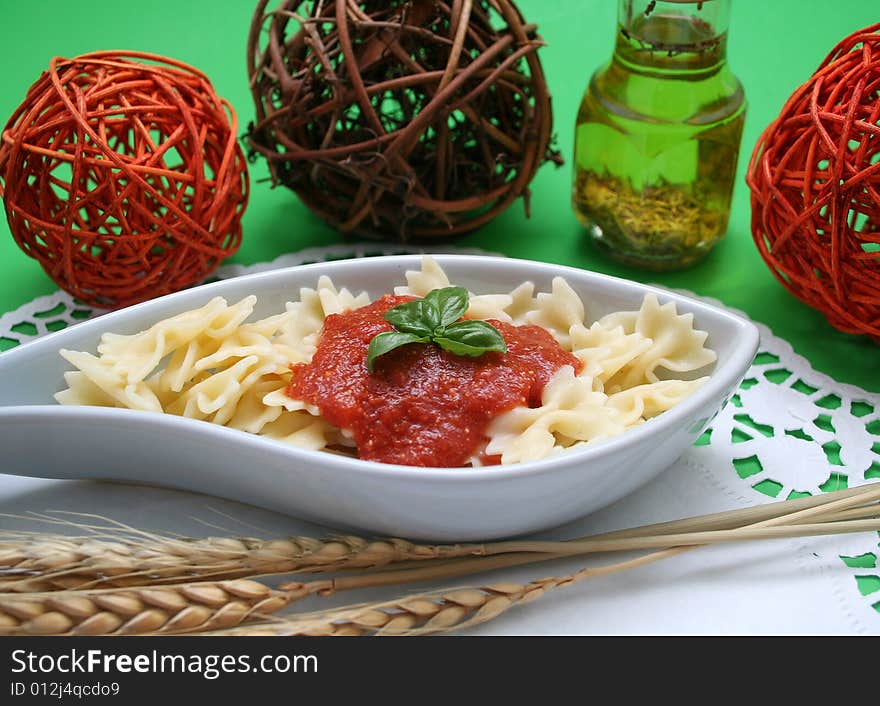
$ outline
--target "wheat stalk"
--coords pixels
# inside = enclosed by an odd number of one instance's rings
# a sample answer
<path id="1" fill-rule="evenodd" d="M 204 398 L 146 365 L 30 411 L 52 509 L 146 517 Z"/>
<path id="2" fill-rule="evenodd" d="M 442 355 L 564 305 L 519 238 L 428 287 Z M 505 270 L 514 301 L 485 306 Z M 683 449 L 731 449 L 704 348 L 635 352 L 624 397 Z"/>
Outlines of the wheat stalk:
<path id="1" fill-rule="evenodd" d="M 420 594 L 394 600 L 353 606 L 252 625 L 210 632 L 215 635 L 275 635 L 298 636 L 337 635 L 418 635 L 465 629 L 490 620 L 518 605 L 535 600 L 549 591 L 573 585 L 586 579 L 627 570 L 658 561 L 698 547 L 719 542 L 791 537 L 846 532 L 880 530 L 875 501 L 878 491 L 875 483 L 872 488 L 863 487 L 859 490 L 820 502 L 804 504 L 793 513 L 773 516 L 733 530 L 714 530 L 653 537 L 630 537 L 644 547 L 658 540 L 683 538 L 683 544 L 625 561 L 598 567 L 586 567 L 567 575 L 537 579 L 527 583 L 500 582 L 478 587 L 467 587 Z M 536 560 L 533 554 L 459 560 L 460 570 L 446 571 L 446 576 L 471 572 L 463 565 L 479 563 L 482 570 L 495 567 L 489 565 L 503 559 L 505 567 Z M 343 578 L 319 592 L 326 593 L 355 586 L 355 582 Z M 371 584 L 393 583 L 380 575 Z M 420 574 L 419 579 L 435 578 L 418 569 L 412 569 Z M 389 571 L 386 576 L 406 573 Z M 808 522 L 825 518 L 825 522 Z M 614 538 L 626 542 L 627 537 Z M 862 505 L 866 498 L 871 504 Z"/>
<path id="2" fill-rule="evenodd" d="M 586 568 L 568 576 L 544 578 L 527 584 L 497 583 L 479 589 L 460 589 L 257 625 L 232 634 L 282 633 L 299 634 L 378 632 L 431 632 L 444 628 L 462 628 L 487 620 L 515 605 L 554 589 L 594 576 L 627 569 L 706 544 L 880 529 L 875 501 L 880 490 L 876 487 L 838 497 L 828 496 L 791 513 L 759 513 L 770 518 L 731 529 L 635 536 L 631 530 L 575 542 L 511 543 L 518 551 L 398 567 L 390 570 L 311 581 L 288 583 L 274 590 L 258 582 L 245 579 L 146 587 L 0 595 L 0 634 L 105 634 L 172 633 L 229 629 L 244 621 L 265 619 L 301 597 L 376 586 L 393 585 L 446 578 L 595 551 L 616 551 L 666 546 L 665 550 L 611 566 Z M 522 549 L 536 546 L 536 552 Z"/>
<path id="3" fill-rule="evenodd" d="M 388 635 L 413 636 L 467 629 L 495 618 L 515 607 L 537 599 L 555 589 L 567 587 L 588 579 L 632 569 L 670 557 L 696 547 L 678 547 L 652 553 L 635 559 L 597 567 L 586 567 L 567 575 L 546 577 L 525 583 L 499 582 L 477 587 L 463 587 L 419 594 L 387 601 L 351 606 L 204 633 L 214 636 L 384 636 Z M 875 523 L 871 529 L 880 529 L 880 524 Z"/>
<path id="4" fill-rule="evenodd" d="M 857 498 L 868 503 L 875 488 L 863 486 L 831 493 L 651 525 L 559 542 L 535 542 L 513 541 L 476 544 L 435 545 L 418 544 L 402 539 L 369 539 L 350 535 L 327 538 L 295 537 L 266 540 L 247 537 L 211 537 L 200 539 L 169 537 L 142 531 L 100 516 L 101 525 L 58 520 L 52 516 L 36 516 L 44 521 L 89 530 L 90 535 L 74 537 L 39 533 L 0 533 L 0 592 L 43 592 L 61 590 L 157 585 L 282 574 L 371 570 L 392 566 L 403 566 L 424 561 L 525 552 L 568 554 L 650 548 L 673 543 L 654 538 L 730 529 L 811 508 L 825 506 L 834 499 Z M 870 508 L 854 509 L 848 517 L 862 517 Z M 646 537 L 647 544 L 620 540 Z M 96 517 L 76 513 L 79 518 Z"/>
<path id="5" fill-rule="evenodd" d="M 512 582 L 499 582 L 477 587 L 463 587 L 419 594 L 397 599 L 369 604 L 364 604 L 233 628 L 212 631 L 206 634 L 214 636 L 351 636 L 420 635 L 466 629 L 495 618 L 514 607 L 537 599 L 549 591 L 572 585 L 586 579 L 630 569 L 671 556 L 685 550 L 677 547 L 606 566 L 583 568 L 569 575 L 537 579 L 524 584 Z"/>

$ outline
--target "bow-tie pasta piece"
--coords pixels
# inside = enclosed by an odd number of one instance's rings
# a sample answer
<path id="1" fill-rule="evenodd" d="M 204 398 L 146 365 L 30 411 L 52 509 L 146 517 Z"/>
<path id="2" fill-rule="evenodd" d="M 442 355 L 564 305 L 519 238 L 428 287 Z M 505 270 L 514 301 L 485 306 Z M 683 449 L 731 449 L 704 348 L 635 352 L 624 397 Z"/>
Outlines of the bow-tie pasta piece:
<path id="1" fill-rule="evenodd" d="M 649 293 L 638 311 L 612 313 L 601 318 L 598 323 L 607 328 L 622 327 L 626 334 L 637 333 L 652 341 L 652 345 L 607 381 L 606 391 L 613 392 L 661 380 L 656 371 L 660 369 L 675 373 L 690 373 L 701 369 L 715 362 L 718 356 L 705 345 L 708 334 L 694 328 L 692 313 L 679 315 L 673 301 L 661 306 L 656 296 Z"/>

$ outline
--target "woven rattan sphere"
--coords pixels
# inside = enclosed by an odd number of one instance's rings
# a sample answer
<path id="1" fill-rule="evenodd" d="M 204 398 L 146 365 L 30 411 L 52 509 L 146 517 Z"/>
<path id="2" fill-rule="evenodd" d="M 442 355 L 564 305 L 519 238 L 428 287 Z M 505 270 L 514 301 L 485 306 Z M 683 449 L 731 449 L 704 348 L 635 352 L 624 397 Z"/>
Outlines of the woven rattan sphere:
<path id="1" fill-rule="evenodd" d="M 435 241 L 464 234 L 490 221 L 520 196 L 528 197 L 528 185 L 545 159 L 560 160 L 549 148 L 552 120 L 550 99 L 537 51 L 543 43 L 510 0 L 367 0 L 284 0 L 267 10 L 268 0 L 261 0 L 256 9 L 249 39 L 249 71 L 257 118 L 248 133 L 251 148 L 266 157 L 274 182 L 290 186 L 315 213 L 341 231 L 400 240 Z"/>
<path id="2" fill-rule="evenodd" d="M 799 299 L 824 313 L 831 324 L 844 332 L 865 334 L 880 342 L 880 126 L 880 23 L 848 36 L 834 48 L 813 76 L 790 97 L 777 119 L 764 131 L 757 144 L 749 166 L 747 180 L 751 190 L 752 232 L 758 249 L 776 277 Z"/>
<path id="3" fill-rule="evenodd" d="M 11 232 L 22 250 L 36 259 L 59 286 L 87 304 L 104 308 L 117 308 L 181 289 L 202 279 L 240 246 L 241 218 L 248 199 L 248 177 L 243 152 L 238 145 L 235 115 L 228 103 L 217 96 L 206 76 L 191 67 L 166 58 L 140 53 L 97 52 L 70 59 L 54 58 L 5 126 L 0 147 L 0 188 Z"/>

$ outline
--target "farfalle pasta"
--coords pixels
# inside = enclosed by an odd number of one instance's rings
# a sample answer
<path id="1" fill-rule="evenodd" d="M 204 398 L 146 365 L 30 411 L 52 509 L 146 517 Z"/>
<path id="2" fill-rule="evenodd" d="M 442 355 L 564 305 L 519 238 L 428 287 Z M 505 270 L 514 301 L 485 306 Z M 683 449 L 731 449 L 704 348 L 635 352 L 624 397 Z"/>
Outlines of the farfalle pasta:
<path id="1" fill-rule="evenodd" d="M 76 368 L 64 374 L 67 388 L 56 394 L 58 403 L 109 406 L 177 415 L 226 426 L 305 448 L 341 451 L 365 456 L 367 444 L 352 425 L 331 423 L 320 398 L 296 397 L 296 373 L 313 362 L 325 340 L 328 322 L 378 305 L 365 293 L 355 294 L 321 276 L 315 288 L 303 288 L 280 314 L 249 322 L 256 300 L 251 296 L 231 305 L 218 296 L 199 308 L 168 318 L 135 335 L 104 334 L 95 353 L 61 350 L 61 355 Z M 509 337 L 513 331 L 529 331 L 529 346 L 542 339 L 561 350 L 540 386 L 533 383 L 530 393 L 487 419 L 476 448 L 465 459 L 472 465 L 531 461 L 615 437 L 680 403 L 707 380 L 696 374 L 709 369 L 717 357 L 706 345 L 707 334 L 694 328 L 692 314 L 679 314 L 672 303 L 661 304 L 654 295 L 646 296 L 639 310 L 612 313 L 590 322 L 585 304 L 563 278 L 554 278 L 549 292 L 539 292 L 527 281 L 509 293 L 469 293 L 464 319 L 489 320 Z M 406 283 L 394 289 L 394 301 L 410 301 L 451 285 L 445 272 L 433 259 L 425 257 L 420 270 L 406 272 Z M 484 378 L 489 365 L 465 360 L 466 373 Z M 401 438 L 417 427 L 388 419 Z M 372 397 L 378 420 L 386 418 L 382 400 Z M 446 389 L 466 400 L 474 395 L 449 385 Z M 529 348 L 512 344 L 509 355 Z M 363 384 L 372 384 L 364 369 Z M 388 405 L 403 404 L 388 397 Z M 435 462 L 415 465 L 449 465 Z"/>

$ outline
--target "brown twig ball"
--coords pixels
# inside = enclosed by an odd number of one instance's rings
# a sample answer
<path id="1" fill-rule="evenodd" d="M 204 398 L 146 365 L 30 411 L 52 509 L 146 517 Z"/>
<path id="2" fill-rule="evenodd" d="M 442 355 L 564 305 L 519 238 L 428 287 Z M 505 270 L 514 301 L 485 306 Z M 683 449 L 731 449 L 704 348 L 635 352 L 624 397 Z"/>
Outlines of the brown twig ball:
<path id="1" fill-rule="evenodd" d="M 207 78 L 194 68 L 167 58 L 143 53 L 96 52 L 71 59 L 55 58 L 8 121 L 0 145 L 0 188 L 11 232 L 22 250 L 36 259 L 59 286 L 87 304 L 103 308 L 117 308 L 178 290 L 204 278 L 226 257 L 237 251 L 241 238 L 241 217 L 248 200 L 248 178 L 245 157 L 236 140 L 237 124 L 231 105 L 217 96 Z"/>
<path id="2" fill-rule="evenodd" d="M 249 72 L 257 116 L 248 133 L 251 149 L 267 158 L 273 181 L 292 188 L 307 206 L 340 231 L 401 240 L 430 241 L 462 235 L 490 221 L 520 196 L 525 196 L 528 214 L 528 185 L 544 160 L 562 161 L 550 147 L 552 120 L 550 97 L 537 51 L 543 43 L 510 0 L 282 0 L 274 10 L 267 10 L 268 0 L 261 0 L 255 11 L 248 44 Z"/>

